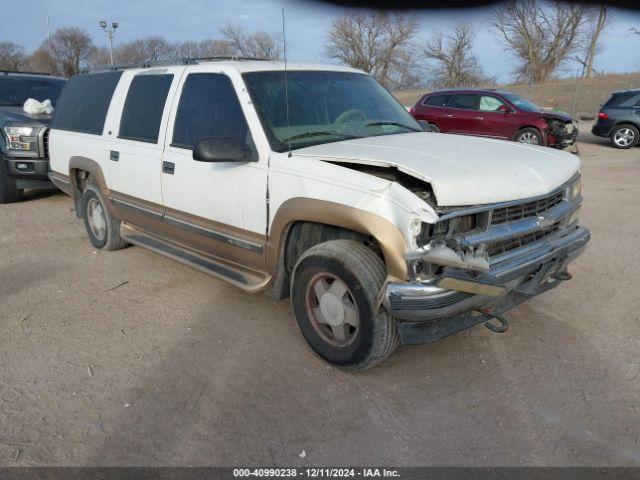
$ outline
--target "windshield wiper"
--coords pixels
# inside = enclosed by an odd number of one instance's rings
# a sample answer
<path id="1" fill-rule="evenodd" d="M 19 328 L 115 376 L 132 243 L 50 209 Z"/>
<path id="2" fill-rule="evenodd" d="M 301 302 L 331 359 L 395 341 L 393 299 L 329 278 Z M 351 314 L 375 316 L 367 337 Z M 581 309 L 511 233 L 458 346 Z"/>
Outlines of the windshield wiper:
<path id="1" fill-rule="evenodd" d="M 295 140 L 314 137 L 317 136 L 324 136 L 333 135 L 338 136 L 344 138 L 361 138 L 354 135 L 344 134 L 339 132 L 331 131 L 310 131 L 299 134 L 280 140 L 282 143 L 286 143 Z"/>
<path id="2" fill-rule="evenodd" d="M 423 131 L 414 127 L 403 124 L 399 122 L 391 121 L 377 121 L 375 122 L 367 123 L 364 127 L 390 125 L 402 127 L 415 132 L 420 132 Z"/>

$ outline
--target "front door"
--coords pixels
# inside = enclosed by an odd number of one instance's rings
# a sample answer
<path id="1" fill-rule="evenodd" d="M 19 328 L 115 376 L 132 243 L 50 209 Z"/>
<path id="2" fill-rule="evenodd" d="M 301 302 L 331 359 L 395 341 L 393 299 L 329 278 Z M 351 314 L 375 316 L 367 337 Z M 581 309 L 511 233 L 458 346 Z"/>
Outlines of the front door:
<path id="1" fill-rule="evenodd" d="M 119 218 L 151 233 L 165 234 L 161 185 L 161 163 L 166 131 L 166 124 L 170 109 L 165 107 L 173 98 L 179 82 L 183 67 L 148 69 L 141 72 L 127 71 L 123 73 L 123 79 L 114 95 L 114 102 L 122 106 L 121 111 L 115 112 L 110 116 L 108 130 L 111 138 L 107 152 L 110 168 L 110 197 L 114 210 Z"/>
<path id="2" fill-rule="evenodd" d="M 504 102 L 492 95 L 481 95 L 479 105 L 480 116 L 482 117 L 482 130 L 481 134 L 485 136 L 506 139 L 511 139 L 515 132 L 515 126 L 513 120 L 511 107 L 507 106 Z"/>
<path id="3" fill-rule="evenodd" d="M 169 120 L 169 129 L 162 164 L 161 184 L 165 209 L 165 221 L 169 236 L 174 242 L 197 251 L 257 269 L 264 269 L 264 246 L 266 239 L 267 218 L 266 201 L 267 175 L 267 158 L 259 159 L 242 107 L 232 81 L 227 75 L 221 73 L 195 72 L 185 75 L 180 87 L 181 94 Z M 213 137 L 232 138 L 241 141 L 252 156 L 252 162 L 207 162 L 193 160 L 193 149 L 198 140 Z"/>

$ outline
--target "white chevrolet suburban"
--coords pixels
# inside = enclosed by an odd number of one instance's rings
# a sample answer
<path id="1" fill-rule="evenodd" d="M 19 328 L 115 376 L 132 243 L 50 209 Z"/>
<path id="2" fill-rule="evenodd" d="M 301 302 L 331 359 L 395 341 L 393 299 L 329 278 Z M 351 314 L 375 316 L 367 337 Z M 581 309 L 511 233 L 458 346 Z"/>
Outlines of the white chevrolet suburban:
<path id="1" fill-rule="evenodd" d="M 566 152 L 503 141 L 424 132 L 396 99 L 367 74 L 347 67 L 305 64 L 289 64 L 233 59 L 191 59 L 176 63 L 116 68 L 71 78 L 59 99 L 50 134 L 51 180 L 74 199 L 76 215 L 83 219 L 90 241 L 97 249 L 116 250 L 131 244 L 140 245 L 223 279 L 252 293 L 272 285 L 274 299 L 291 298 L 296 319 L 307 342 L 318 355 L 334 365 L 351 370 L 365 369 L 386 359 L 398 345 L 430 342 L 480 323 L 497 332 L 507 328 L 502 312 L 571 278 L 566 266 L 584 250 L 590 234 L 578 221 L 581 193 L 578 157 Z"/>

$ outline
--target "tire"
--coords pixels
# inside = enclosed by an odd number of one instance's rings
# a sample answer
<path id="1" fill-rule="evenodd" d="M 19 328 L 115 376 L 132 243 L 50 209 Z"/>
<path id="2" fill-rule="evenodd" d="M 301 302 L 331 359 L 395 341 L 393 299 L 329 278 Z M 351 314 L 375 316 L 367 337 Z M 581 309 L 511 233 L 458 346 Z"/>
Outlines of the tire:
<path id="1" fill-rule="evenodd" d="M 433 133 L 441 133 L 441 131 L 439 127 L 435 124 L 433 123 L 429 123 L 429 124 L 431 128 Z"/>
<path id="2" fill-rule="evenodd" d="M 610 135 L 610 139 L 613 146 L 620 149 L 628 149 L 637 145 L 640 140 L 640 132 L 636 126 L 629 124 L 623 124 L 621 125 L 616 125 L 613 129 Z"/>
<path id="3" fill-rule="evenodd" d="M 17 188 L 16 181 L 15 179 L 9 176 L 9 171 L 7 165 L 0 154 L 0 204 L 4 204 L 16 202 L 22 200 L 23 190 Z"/>
<path id="4" fill-rule="evenodd" d="M 535 145 L 544 145 L 542 135 L 539 130 L 531 127 L 527 127 L 518 131 L 514 137 L 514 141 L 521 143 Z"/>
<path id="5" fill-rule="evenodd" d="M 120 221 L 112 217 L 107 208 L 103 197 L 98 187 L 95 183 L 89 183 L 82 194 L 82 209 L 84 224 L 91 243 L 95 248 L 110 251 L 122 249 L 130 245 L 120 237 Z"/>
<path id="6" fill-rule="evenodd" d="M 386 269 L 382 260 L 371 250 L 362 244 L 352 240 L 331 240 L 313 247 L 302 254 L 294 268 L 291 285 L 291 297 L 295 315 L 302 333 L 312 350 L 324 360 L 339 368 L 352 371 L 362 370 L 375 366 L 389 357 L 399 344 L 396 320 L 383 309 L 377 309 L 377 297 L 386 279 Z"/>

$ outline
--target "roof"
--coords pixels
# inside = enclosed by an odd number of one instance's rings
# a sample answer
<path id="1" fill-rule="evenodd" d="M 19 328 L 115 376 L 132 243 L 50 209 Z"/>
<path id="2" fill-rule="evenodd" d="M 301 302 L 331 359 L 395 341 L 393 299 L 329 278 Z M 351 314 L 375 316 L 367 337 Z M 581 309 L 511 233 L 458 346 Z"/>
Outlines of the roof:
<path id="1" fill-rule="evenodd" d="M 480 88 L 470 87 L 466 88 L 462 87 L 458 87 L 454 88 L 446 88 L 435 90 L 428 94 L 441 93 L 461 93 L 465 92 L 472 93 L 480 93 L 489 92 L 499 94 L 513 94 L 513 92 L 506 90 L 502 90 L 494 88 Z"/>
<path id="2" fill-rule="evenodd" d="M 22 76 L 35 77 L 41 77 L 43 76 L 54 79 L 64 79 L 61 77 L 52 76 L 47 73 L 30 72 L 12 71 L 4 70 L 0 70 L 0 76 L 19 76 L 24 77 Z"/>
<path id="3" fill-rule="evenodd" d="M 166 67 L 171 66 L 175 66 L 212 65 L 234 69 L 242 73 L 248 72 L 269 71 L 285 71 L 285 63 L 282 61 L 275 61 L 244 58 L 222 57 L 213 57 L 211 58 L 199 58 L 193 59 L 189 58 L 180 60 L 152 62 L 134 65 L 124 65 L 106 66 L 95 68 L 92 72 L 115 70 L 136 69 L 142 69 L 162 66 Z M 333 64 L 314 63 L 302 62 L 287 62 L 286 66 L 287 70 L 328 71 L 332 71 L 358 73 L 365 73 L 351 67 Z"/>

